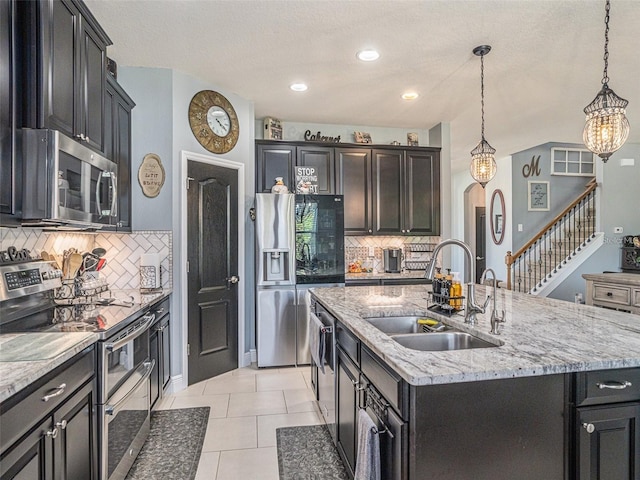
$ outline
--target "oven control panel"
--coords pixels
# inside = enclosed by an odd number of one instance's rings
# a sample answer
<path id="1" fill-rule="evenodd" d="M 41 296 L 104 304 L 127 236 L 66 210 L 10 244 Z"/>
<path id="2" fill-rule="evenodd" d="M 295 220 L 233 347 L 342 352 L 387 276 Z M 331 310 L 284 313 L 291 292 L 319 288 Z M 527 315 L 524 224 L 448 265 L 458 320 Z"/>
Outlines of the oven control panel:
<path id="1" fill-rule="evenodd" d="M 61 282 L 62 272 L 46 262 L 35 261 L 18 264 L 4 265 L 0 266 L 0 301 L 24 296 L 57 288 L 61 286 Z"/>

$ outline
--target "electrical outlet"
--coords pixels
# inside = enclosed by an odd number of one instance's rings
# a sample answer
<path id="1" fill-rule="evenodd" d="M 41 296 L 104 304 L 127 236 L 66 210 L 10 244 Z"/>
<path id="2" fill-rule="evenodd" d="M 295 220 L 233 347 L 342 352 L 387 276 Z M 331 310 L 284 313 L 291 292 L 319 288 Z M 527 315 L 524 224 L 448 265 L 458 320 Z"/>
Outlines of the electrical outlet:
<path id="1" fill-rule="evenodd" d="M 375 252 L 374 247 L 370 246 L 369 249 L 369 257 L 373 257 L 375 256 Z"/>
<path id="2" fill-rule="evenodd" d="M 617 234 L 622 234 L 623 232 L 623 227 L 619 226 L 620 227 L 614 227 L 614 233 Z"/>

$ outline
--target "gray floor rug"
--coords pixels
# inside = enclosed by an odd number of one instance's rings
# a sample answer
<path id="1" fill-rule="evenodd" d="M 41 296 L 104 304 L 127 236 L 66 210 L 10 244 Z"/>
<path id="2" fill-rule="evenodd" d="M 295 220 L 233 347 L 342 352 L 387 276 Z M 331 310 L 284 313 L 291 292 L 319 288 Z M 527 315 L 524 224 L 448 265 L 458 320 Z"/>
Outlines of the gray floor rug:
<path id="1" fill-rule="evenodd" d="M 349 480 L 346 470 L 332 441 L 329 431 L 325 425 L 314 425 L 312 426 L 289 427 L 279 428 L 276 431 L 279 473 L 281 480 Z"/>
<path id="2" fill-rule="evenodd" d="M 172 480 L 191 480 L 195 478 L 207 426 L 210 408 L 206 407 L 155 411 L 151 413 L 150 426 L 150 433 L 140 453 L 135 461 L 126 478 L 128 480 L 149 480 L 153 479 Z"/>

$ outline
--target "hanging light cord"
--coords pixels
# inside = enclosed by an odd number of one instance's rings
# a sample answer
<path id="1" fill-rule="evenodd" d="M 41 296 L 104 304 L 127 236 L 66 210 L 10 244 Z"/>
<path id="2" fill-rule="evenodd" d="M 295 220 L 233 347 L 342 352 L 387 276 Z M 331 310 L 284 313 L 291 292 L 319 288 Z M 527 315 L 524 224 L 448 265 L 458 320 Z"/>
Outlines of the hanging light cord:
<path id="1" fill-rule="evenodd" d="M 610 0 L 607 0 L 605 8 L 605 33 L 604 56 L 604 69 L 602 81 L 603 86 L 608 86 L 608 79 L 609 81 L 608 72 L 608 63 L 609 53 L 608 49 L 609 37 L 609 30 L 610 8 Z"/>
<path id="2" fill-rule="evenodd" d="M 484 110 L 484 58 L 484 54 L 480 55 L 481 61 L 481 137 L 484 142 L 485 139 L 485 133 Z"/>

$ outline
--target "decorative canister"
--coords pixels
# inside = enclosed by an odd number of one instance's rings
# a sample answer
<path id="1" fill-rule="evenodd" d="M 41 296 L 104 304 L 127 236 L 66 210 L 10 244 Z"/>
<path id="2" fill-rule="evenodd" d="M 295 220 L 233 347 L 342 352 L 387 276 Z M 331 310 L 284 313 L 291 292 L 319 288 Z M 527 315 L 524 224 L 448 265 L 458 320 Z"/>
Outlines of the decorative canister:
<path id="1" fill-rule="evenodd" d="M 289 193 L 289 191 L 288 187 L 284 184 L 283 179 L 283 177 L 276 177 L 276 181 L 274 185 L 271 189 L 271 193 L 282 194 Z"/>

